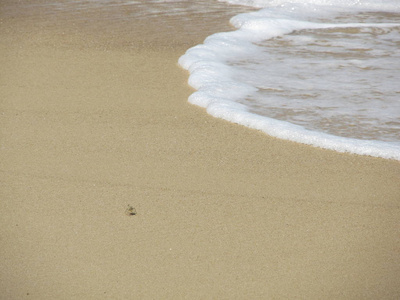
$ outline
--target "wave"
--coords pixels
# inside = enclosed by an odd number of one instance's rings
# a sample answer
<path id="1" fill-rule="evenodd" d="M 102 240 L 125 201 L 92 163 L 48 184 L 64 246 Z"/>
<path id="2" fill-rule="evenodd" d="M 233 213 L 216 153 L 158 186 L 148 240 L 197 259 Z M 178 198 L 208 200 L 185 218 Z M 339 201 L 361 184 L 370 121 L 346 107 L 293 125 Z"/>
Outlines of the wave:
<path id="1" fill-rule="evenodd" d="M 279 138 L 337 151 L 400 160 L 400 143 L 396 142 L 373 140 L 368 140 L 339 136 L 316 130 L 311 130 L 284 120 L 280 120 L 255 113 L 242 100 L 249 97 L 258 91 L 259 87 L 239 79 L 238 72 L 234 62 L 245 62 L 260 54 L 259 44 L 277 37 L 283 36 L 302 30 L 351 29 L 373 28 L 382 29 L 400 27 L 399 23 L 381 22 L 347 22 L 341 23 L 327 22 L 334 19 L 335 14 L 341 14 L 344 6 L 350 10 L 371 11 L 378 9 L 381 11 L 400 12 L 400 5 L 394 2 L 362 1 L 330 1 L 326 0 L 290 1 L 292 2 L 274 0 L 270 1 L 256 0 L 220 0 L 234 4 L 247 5 L 263 9 L 254 12 L 237 15 L 230 20 L 231 24 L 236 27 L 235 31 L 212 34 L 203 43 L 188 50 L 179 60 L 179 64 L 190 73 L 189 85 L 198 90 L 189 97 L 189 102 L 205 108 L 210 115 L 262 131 L 269 135 Z"/>

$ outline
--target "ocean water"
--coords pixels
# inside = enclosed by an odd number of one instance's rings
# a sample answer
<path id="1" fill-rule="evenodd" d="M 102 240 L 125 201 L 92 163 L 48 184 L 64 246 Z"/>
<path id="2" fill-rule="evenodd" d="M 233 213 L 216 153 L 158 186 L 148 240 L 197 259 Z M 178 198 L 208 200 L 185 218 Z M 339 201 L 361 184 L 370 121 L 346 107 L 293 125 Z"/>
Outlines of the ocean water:
<path id="1" fill-rule="evenodd" d="M 271 136 L 337 151 L 400 160 L 400 1 L 393 0 L 220 0 L 232 4 L 255 7 L 254 12 L 239 14 L 229 20 L 236 30 L 212 34 L 201 44 L 189 49 L 179 60 L 179 64 L 190 72 L 189 83 L 196 91 L 189 97 L 189 102 L 205 108 L 210 115 L 262 131 Z"/>
<path id="2" fill-rule="evenodd" d="M 96 31 L 102 23 L 101 32 L 110 36 L 125 34 L 127 28 L 131 28 L 134 35 L 143 19 L 151 19 L 157 28 L 172 39 L 176 39 L 176 35 L 185 35 L 183 40 L 203 33 L 205 27 L 212 28 L 214 22 L 231 22 L 232 31 L 212 34 L 203 43 L 189 49 L 179 60 L 179 64 L 190 72 L 189 84 L 197 90 L 189 99 L 191 103 L 203 107 L 213 116 L 260 130 L 271 136 L 337 151 L 400 160 L 400 31 L 400 1 L 396 0 L 161 0 L 47 0 L 28 2 L 7 1 L 1 5 L 1 15 L 39 16 L 49 20 L 48 27 L 54 20 L 69 19 L 79 28 L 94 26 Z M 163 22 L 168 18 L 176 18 L 182 25 L 180 29 L 174 28 L 176 22 Z M 200 19 L 204 26 L 197 26 Z"/>

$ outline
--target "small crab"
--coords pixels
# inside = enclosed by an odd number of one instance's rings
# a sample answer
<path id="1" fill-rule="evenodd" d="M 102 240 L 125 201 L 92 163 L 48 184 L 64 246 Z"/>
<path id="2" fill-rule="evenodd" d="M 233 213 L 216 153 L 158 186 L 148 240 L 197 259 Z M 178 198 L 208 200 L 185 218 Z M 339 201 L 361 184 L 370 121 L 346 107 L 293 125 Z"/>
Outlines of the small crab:
<path id="1" fill-rule="evenodd" d="M 126 210 L 125 209 L 125 214 L 129 216 L 132 216 L 137 214 L 136 209 L 130 205 L 129 204 Z"/>

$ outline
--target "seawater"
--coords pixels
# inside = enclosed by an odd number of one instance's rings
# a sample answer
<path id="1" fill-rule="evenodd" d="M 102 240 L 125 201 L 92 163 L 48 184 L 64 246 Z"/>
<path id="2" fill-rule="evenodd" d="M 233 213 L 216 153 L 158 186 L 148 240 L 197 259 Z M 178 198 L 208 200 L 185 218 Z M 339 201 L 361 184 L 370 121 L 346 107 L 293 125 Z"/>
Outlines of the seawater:
<path id="1" fill-rule="evenodd" d="M 260 130 L 272 136 L 337 151 L 400 160 L 400 2 L 396 0 L 307 0 L 298 1 L 272 0 L 226 0 L 221 2 L 251 6 L 258 10 L 235 16 L 229 21 L 237 30 L 210 35 L 203 43 L 188 50 L 179 60 L 179 64 L 190 72 L 189 84 L 197 90 L 189 97 L 189 102 L 205 108 L 213 116 Z"/>
<path id="2" fill-rule="evenodd" d="M 202 28 L 196 28 L 199 18 L 209 27 L 217 17 L 223 19 L 241 11 L 253 11 L 234 16 L 230 21 L 235 30 L 210 35 L 202 44 L 189 49 L 179 60 L 179 64 L 190 72 L 189 82 L 197 91 L 188 99 L 191 103 L 204 107 L 213 116 L 260 130 L 272 136 L 333 150 L 400 160 L 400 88 L 398 83 L 400 76 L 400 2 L 395 0 L 164 0 L 47 0 L 23 5 L 24 9 L 13 10 L 2 6 L 2 14 L 31 15 L 37 14 L 48 17 L 73 16 L 73 20 L 86 20 L 88 11 L 101 12 L 98 17 L 112 32 L 117 31 L 120 26 L 125 28 L 130 21 L 151 18 L 156 21 L 165 17 L 175 17 L 184 21 L 185 34 L 189 37 L 200 33 Z M 174 28 L 166 27 L 172 33 Z"/>

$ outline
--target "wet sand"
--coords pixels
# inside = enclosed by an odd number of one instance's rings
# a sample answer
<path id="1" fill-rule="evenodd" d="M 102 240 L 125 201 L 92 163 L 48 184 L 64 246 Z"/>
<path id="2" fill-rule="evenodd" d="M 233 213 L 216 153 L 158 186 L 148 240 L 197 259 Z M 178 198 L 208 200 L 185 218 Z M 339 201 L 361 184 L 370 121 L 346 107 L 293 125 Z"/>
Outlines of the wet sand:
<path id="1" fill-rule="evenodd" d="M 102 10 L 76 16 L 72 14 L 47 15 L 40 6 L 23 15 L 20 4 L 5 1 L 1 4 L 0 49 L 1 71 L 0 84 L 0 193 L 1 207 L 0 230 L 0 286 L 2 299 L 352 299 L 398 299 L 400 295 L 400 162 L 338 153 L 271 138 L 260 132 L 212 118 L 202 109 L 188 104 L 187 99 L 192 91 L 187 84 L 188 73 L 177 66 L 177 60 L 189 47 L 201 42 L 211 32 L 229 29 L 226 20 L 217 15 L 206 25 L 199 14 L 188 20 L 173 16 L 156 21 L 152 18 L 128 22 L 123 26 L 113 19 L 102 21 Z M 128 204 L 135 208 L 136 215 L 127 215 Z M 171 28 L 181 28 L 177 34 L 172 34 Z M 192 25 L 198 32 L 189 34 Z"/>

